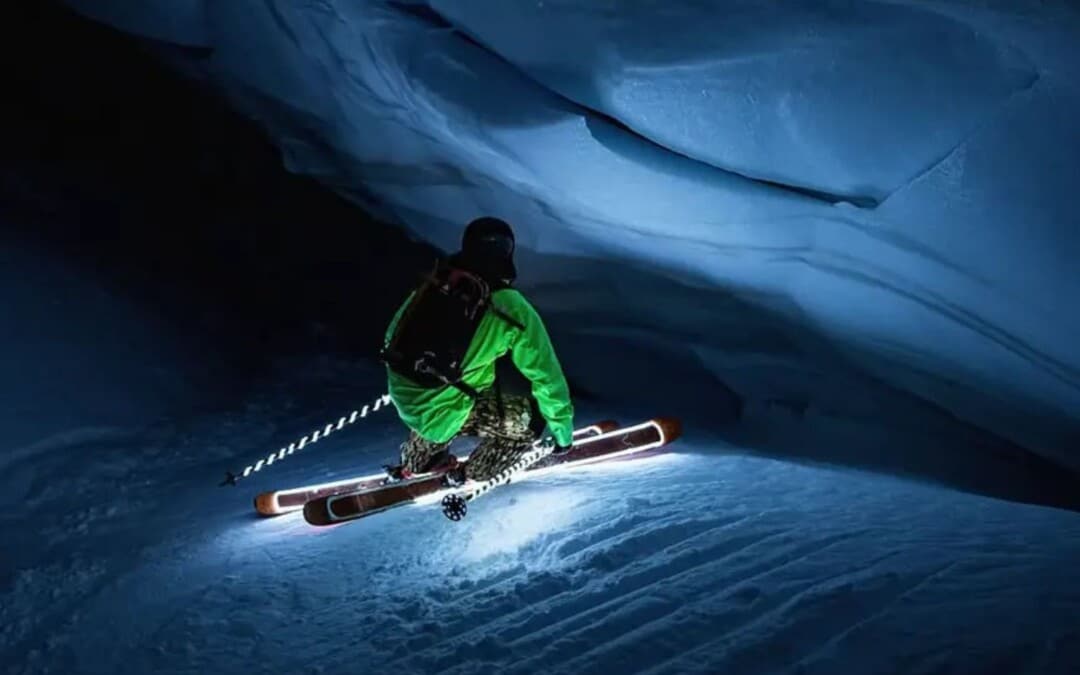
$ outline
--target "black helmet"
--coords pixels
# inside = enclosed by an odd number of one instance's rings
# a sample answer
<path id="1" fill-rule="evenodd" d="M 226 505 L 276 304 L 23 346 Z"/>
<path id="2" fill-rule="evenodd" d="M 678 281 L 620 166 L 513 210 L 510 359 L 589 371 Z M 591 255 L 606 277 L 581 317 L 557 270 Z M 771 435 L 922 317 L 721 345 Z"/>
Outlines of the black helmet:
<path id="1" fill-rule="evenodd" d="M 513 231 L 509 224 L 500 219 L 492 217 L 481 217 L 470 222 L 463 233 L 459 262 L 487 279 L 489 283 L 495 286 L 509 285 L 516 277 L 516 269 L 513 262 L 515 239 Z"/>
<path id="2" fill-rule="evenodd" d="M 514 234 L 509 224 L 500 219 L 492 217 L 481 217 L 470 222 L 466 228 L 462 238 L 462 252 L 468 255 L 476 255 L 512 259 L 515 245 L 515 239 Z"/>

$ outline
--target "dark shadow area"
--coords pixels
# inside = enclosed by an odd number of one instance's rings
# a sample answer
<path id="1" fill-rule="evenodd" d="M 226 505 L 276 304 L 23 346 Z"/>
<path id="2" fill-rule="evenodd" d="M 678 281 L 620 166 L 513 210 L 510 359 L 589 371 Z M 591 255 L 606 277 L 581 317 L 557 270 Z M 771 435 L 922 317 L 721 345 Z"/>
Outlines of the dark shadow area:
<path id="1" fill-rule="evenodd" d="M 6 123 L 0 127 L 0 214 L 3 218 L 3 241 L 45 249 L 88 273 L 111 293 L 134 301 L 205 355 L 209 367 L 226 371 L 241 385 L 262 373 L 274 358 L 293 353 L 327 351 L 359 356 L 372 356 L 380 345 L 383 327 L 417 274 L 427 267 L 437 252 L 410 239 L 401 229 L 376 220 L 315 181 L 286 172 L 279 152 L 253 123 L 232 111 L 215 93 L 183 79 L 155 58 L 154 46 L 78 16 L 56 2 L 8 4 L 0 11 L 7 47 L 20 46 L 5 93 Z M 225 398 L 230 392 L 207 392 Z"/>

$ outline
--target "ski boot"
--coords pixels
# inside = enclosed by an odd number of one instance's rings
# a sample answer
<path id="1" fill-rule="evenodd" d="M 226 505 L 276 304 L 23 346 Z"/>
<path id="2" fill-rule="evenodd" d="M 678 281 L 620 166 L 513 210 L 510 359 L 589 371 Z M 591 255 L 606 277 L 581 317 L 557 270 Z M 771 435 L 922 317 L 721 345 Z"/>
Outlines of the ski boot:
<path id="1" fill-rule="evenodd" d="M 452 468 L 443 473 L 443 486 L 453 488 L 463 485 L 466 481 L 466 465 L 458 463 Z"/>
<path id="2" fill-rule="evenodd" d="M 402 464 L 393 465 L 387 464 L 382 465 L 387 476 L 382 480 L 382 485 L 387 485 L 411 479 L 414 475 Z"/>
<path id="3" fill-rule="evenodd" d="M 433 456 L 420 473 L 413 473 L 402 464 L 394 465 L 383 465 L 384 470 L 387 474 L 387 478 L 383 480 L 383 485 L 413 479 L 420 475 L 445 473 L 454 469 L 459 466 L 458 458 L 448 451 L 443 451 Z"/>

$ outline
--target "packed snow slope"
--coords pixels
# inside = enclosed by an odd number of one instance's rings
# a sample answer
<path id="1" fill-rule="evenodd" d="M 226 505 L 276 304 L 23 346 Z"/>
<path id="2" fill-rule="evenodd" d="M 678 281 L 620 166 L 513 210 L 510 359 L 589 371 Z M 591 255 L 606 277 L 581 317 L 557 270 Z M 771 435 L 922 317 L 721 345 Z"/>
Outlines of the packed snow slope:
<path id="1" fill-rule="evenodd" d="M 586 469 L 504 487 L 473 503 L 465 521 L 451 524 L 434 506 L 413 506 L 336 528 L 312 529 L 296 514 L 270 520 L 255 517 L 249 499 L 260 490 L 378 470 L 402 435 L 392 413 L 378 414 L 233 488 L 214 487 L 219 469 L 272 444 L 293 430 L 319 427 L 327 411 L 311 404 L 346 383 L 376 379 L 377 368 L 320 360 L 287 365 L 279 382 L 226 414 L 70 448 L 73 461 L 52 463 L 42 456 L 19 465 L 36 478 L 15 509 L 3 511 L 5 581 L 0 588 L 0 662 L 5 673 L 370 673 L 389 669 L 403 673 L 839 673 L 1069 675 L 1080 661 L 1080 588 L 1074 566 L 1080 555 L 1080 516 L 1069 511 L 1017 504 L 870 474 L 831 470 L 724 452 L 724 444 L 694 432 L 665 456 Z"/>
<path id="2" fill-rule="evenodd" d="M 582 387 L 656 404 L 701 402 L 701 386 L 712 394 L 718 420 L 731 417 L 735 398 L 767 422 L 778 400 L 807 419 L 884 420 L 899 401 L 919 400 L 946 413 L 929 424 L 958 419 L 1075 469 L 1080 425 L 1080 267 L 1080 231 L 1073 198 L 1080 175 L 1080 18 L 1074 4 L 1058 2 L 741 2 L 583 3 L 566 0 L 406 0 L 111 2 L 68 0 L 71 7 L 134 33 L 184 47 L 160 49 L 177 67 L 219 87 L 236 108 L 259 120 L 275 138 L 290 170 L 316 176 L 445 249 L 454 246 L 462 223 L 481 213 L 513 221 L 522 238 L 522 280 L 566 344 L 614 343 L 603 378 L 586 374 L 598 350 L 567 348 L 569 368 Z M 662 360 L 701 374 L 692 386 L 634 390 L 635 378 L 609 378 L 623 360 Z M 926 424 L 926 415 L 896 421 L 890 434 L 911 432 Z M 892 392 L 866 402 L 867 382 Z M 662 294 L 646 293 L 656 279 L 668 281 Z"/>

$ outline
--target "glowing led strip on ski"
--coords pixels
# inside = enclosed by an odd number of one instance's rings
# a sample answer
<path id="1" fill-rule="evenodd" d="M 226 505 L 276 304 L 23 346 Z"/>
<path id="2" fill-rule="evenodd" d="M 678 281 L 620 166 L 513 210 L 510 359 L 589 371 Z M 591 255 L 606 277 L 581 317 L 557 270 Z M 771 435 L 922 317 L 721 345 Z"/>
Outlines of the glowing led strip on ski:
<path id="1" fill-rule="evenodd" d="M 620 451 L 563 463 L 527 472 L 528 467 L 550 454 L 550 450 L 545 448 L 536 448 L 525 455 L 511 467 L 493 478 L 475 485 L 443 490 L 416 498 L 414 504 L 432 504 L 440 501 L 448 494 L 457 492 L 470 501 L 495 487 L 518 479 L 525 480 L 549 474 L 561 470 L 614 459 L 648 451 L 664 445 L 669 441 L 661 424 L 651 421 L 586 438 L 574 444 L 574 449 L 581 448 L 614 437 L 630 434 L 649 428 L 655 429 L 658 436 L 657 441 L 630 448 Z"/>
<path id="2" fill-rule="evenodd" d="M 335 423 L 330 423 L 292 443 L 247 466 L 239 475 L 234 477 L 234 481 L 245 478 L 292 455 L 297 451 L 315 443 L 334 432 L 354 423 L 360 419 L 366 418 L 370 412 L 376 412 L 392 403 L 390 396 L 383 394 L 371 405 L 364 405 L 360 410 L 354 410 L 349 416 L 343 416 Z"/>
<path id="3" fill-rule="evenodd" d="M 303 509 L 303 504 L 291 506 L 281 506 L 280 500 L 291 495 L 330 489 L 340 486 L 363 483 L 379 480 L 387 477 L 385 472 L 339 480 L 331 482 L 316 484 L 274 492 L 272 503 L 275 509 L 268 515 L 279 515 Z M 574 431 L 574 439 L 589 436 L 601 436 L 604 432 L 603 427 L 596 425 L 590 425 Z M 468 455 L 458 459 L 462 462 L 467 461 Z M 428 474 L 423 474 L 417 477 L 421 478 Z"/>
<path id="4" fill-rule="evenodd" d="M 575 445 L 575 449 L 618 435 L 629 434 L 652 427 L 656 430 L 658 437 L 657 441 L 633 447 L 620 451 L 563 463 L 530 471 L 524 476 L 529 479 L 546 475 L 565 469 L 596 463 L 603 462 L 644 452 L 666 445 L 669 441 L 662 425 L 650 420 L 650 421 L 586 439 Z"/>

